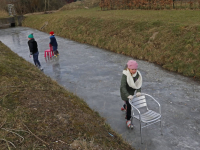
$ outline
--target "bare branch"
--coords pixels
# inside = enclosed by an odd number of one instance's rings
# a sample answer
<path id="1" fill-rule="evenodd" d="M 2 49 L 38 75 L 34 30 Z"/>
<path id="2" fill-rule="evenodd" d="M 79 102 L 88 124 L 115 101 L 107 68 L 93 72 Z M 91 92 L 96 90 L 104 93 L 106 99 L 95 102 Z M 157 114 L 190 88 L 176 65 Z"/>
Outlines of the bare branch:
<path id="1" fill-rule="evenodd" d="M 1 129 L 3 127 L 7 120 L 6 118 L 5 120 L 0 126 Z"/>
<path id="2" fill-rule="evenodd" d="M 9 150 L 11 150 L 10 146 L 9 148 L 9 143 L 14 147 L 16 148 L 16 146 L 11 142 L 5 139 L 0 139 L 0 140 L 5 141 L 7 145 Z"/>
<path id="3" fill-rule="evenodd" d="M 4 128 L 0 128 L 6 131 L 10 132 L 17 135 L 24 140 L 20 141 L 22 142 L 21 143 L 25 140 L 24 139 L 22 136 L 17 133 Z"/>
<path id="4" fill-rule="evenodd" d="M 49 146 L 49 144 L 40 138 L 30 131 L 28 127 L 23 123 L 23 124 L 30 133 L 36 138 L 42 142 Z"/>

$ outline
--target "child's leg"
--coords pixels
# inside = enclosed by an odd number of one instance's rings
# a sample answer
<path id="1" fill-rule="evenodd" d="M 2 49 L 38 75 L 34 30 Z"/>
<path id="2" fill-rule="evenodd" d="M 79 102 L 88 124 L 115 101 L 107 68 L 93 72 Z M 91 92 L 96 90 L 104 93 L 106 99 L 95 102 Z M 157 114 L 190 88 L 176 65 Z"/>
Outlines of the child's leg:
<path id="1" fill-rule="evenodd" d="M 53 46 L 53 49 L 54 55 L 58 56 L 57 55 L 57 46 Z"/>
<path id="2" fill-rule="evenodd" d="M 37 65 L 36 60 L 33 54 L 33 60 L 36 67 Z"/>
<path id="3" fill-rule="evenodd" d="M 127 120 L 130 120 L 131 118 L 131 106 L 129 102 L 130 101 L 126 101 L 126 109 L 127 107 L 126 112 L 126 116 Z"/>
<path id="4" fill-rule="evenodd" d="M 37 61 L 37 56 L 35 52 L 33 55 L 33 60 L 35 65 L 38 66 Z"/>
<path id="5" fill-rule="evenodd" d="M 34 62 L 37 67 L 40 67 L 41 65 L 38 59 L 39 52 L 38 52 L 34 54 L 33 55 Z"/>
<path id="6" fill-rule="evenodd" d="M 126 109 L 126 101 L 124 101 L 124 103 L 121 109 L 121 111 L 125 111 Z"/>
<path id="7" fill-rule="evenodd" d="M 127 120 L 126 123 L 128 128 L 133 128 L 133 125 L 131 119 L 131 106 L 129 102 L 130 101 L 126 101 L 126 105 L 127 107 L 126 112 L 126 116 Z"/>
<path id="8" fill-rule="evenodd" d="M 54 55 L 56 55 L 56 50 L 52 51 L 54 52 Z"/>
<path id="9" fill-rule="evenodd" d="M 57 55 L 59 55 L 58 49 L 58 45 L 56 48 Z"/>
<path id="10" fill-rule="evenodd" d="M 126 106 L 127 108 L 126 104 L 126 102 L 123 106 L 124 109 L 127 109 Z"/>

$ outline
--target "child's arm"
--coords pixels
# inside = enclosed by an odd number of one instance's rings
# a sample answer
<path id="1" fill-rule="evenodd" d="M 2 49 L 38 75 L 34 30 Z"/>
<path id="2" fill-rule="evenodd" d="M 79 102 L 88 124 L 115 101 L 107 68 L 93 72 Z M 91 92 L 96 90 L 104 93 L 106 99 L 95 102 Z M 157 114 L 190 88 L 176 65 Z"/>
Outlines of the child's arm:
<path id="1" fill-rule="evenodd" d="M 53 45 L 53 38 L 50 37 L 50 43 L 48 44 Z"/>
<path id="2" fill-rule="evenodd" d="M 33 53 L 33 43 L 30 43 L 28 42 L 30 53 L 31 56 Z"/>

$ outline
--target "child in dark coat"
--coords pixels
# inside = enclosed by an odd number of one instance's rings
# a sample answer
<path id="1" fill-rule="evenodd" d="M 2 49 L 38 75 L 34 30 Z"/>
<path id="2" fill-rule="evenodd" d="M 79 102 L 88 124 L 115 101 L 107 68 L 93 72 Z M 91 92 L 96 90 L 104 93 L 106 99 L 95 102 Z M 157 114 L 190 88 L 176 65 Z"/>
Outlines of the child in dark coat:
<path id="1" fill-rule="evenodd" d="M 34 63 L 36 66 L 37 67 L 41 70 L 43 70 L 43 68 L 42 68 L 40 63 L 38 59 L 39 54 L 38 50 L 38 46 L 37 43 L 34 38 L 33 34 L 30 34 L 28 37 L 29 40 L 28 43 L 29 48 L 30 52 L 30 56 L 33 55 L 33 59 Z"/>
<path id="2" fill-rule="evenodd" d="M 136 96 L 140 96 L 141 95 L 142 77 L 141 73 L 137 70 L 138 66 L 137 62 L 133 60 L 129 60 L 127 64 L 127 67 L 123 70 L 123 74 L 121 80 L 120 92 L 122 100 L 125 101 L 126 105 L 126 116 L 127 122 L 126 120 L 127 127 L 132 128 L 133 128 L 133 125 L 131 123 L 131 106 L 129 102 L 129 99 L 133 99 L 133 96 L 136 92 Z"/>
<path id="3" fill-rule="evenodd" d="M 53 31 L 52 31 L 48 34 L 50 34 L 50 43 L 49 43 L 53 48 L 54 55 L 57 56 L 59 55 L 58 48 L 57 40 L 56 39 Z"/>

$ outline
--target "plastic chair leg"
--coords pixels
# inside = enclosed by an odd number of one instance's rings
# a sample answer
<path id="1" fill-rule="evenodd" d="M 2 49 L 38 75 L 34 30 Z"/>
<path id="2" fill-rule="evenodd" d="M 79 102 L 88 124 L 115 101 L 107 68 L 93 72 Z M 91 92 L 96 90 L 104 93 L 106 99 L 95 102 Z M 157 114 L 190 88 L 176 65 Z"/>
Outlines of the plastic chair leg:
<path id="1" fill-rule="evenodd" d="M 49 52 L 49 57 L 52 57 L 51 52 Z"/>

